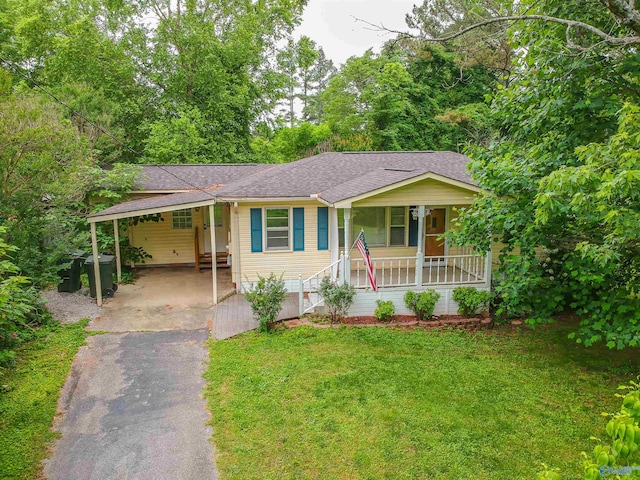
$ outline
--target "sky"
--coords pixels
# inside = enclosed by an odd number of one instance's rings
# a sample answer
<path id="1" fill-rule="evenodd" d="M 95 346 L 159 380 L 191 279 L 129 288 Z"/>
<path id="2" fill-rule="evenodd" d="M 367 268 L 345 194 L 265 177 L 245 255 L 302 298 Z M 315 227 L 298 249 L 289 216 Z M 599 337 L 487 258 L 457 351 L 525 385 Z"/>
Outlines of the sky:
<path id="1" fill-rule="evenodd" d="M 374 47 L 374 51 L 378 52 L 383 43 L 392 37 L 379 31 L 372 31 L 372 27 L 361 22 L 357 22 L 354 17 L 362 19 L 374 24 L 383 23 L 386 28 L 401 30 L 406 30 L 405 15 L 411 11 L 414 4 L 421 4 L 422 0 L 309 0 L 303 16 L 303 22 L 294 32 L 295 39 L 305 35 L 315 41 L 317 45 L 322 47 L 327 57 L 333 60 L 336 67 L 343 63 L 351 56 L 355 55 L 360 56 L 370 47 Z"/>

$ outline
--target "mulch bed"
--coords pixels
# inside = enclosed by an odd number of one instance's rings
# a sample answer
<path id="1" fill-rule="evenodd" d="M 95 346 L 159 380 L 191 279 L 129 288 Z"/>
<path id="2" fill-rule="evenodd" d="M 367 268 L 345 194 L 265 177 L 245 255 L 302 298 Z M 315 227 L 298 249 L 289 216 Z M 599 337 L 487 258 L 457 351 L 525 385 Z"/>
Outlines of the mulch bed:
<path id="1" fill-rule="evenodd" d="M 371 327 L 375 326 L 405 328 L 413 328 L 417 327 L 430 328 L 445 328 L 449 327 L 460 328 L 467 330 L 477 330 L 483 328 L 488 328 L 492 326 L 492 322 L 490 318 L 485 318 L 475 317 L 469 318 L 457 315 L 446 315 L 435 317 L 429 320 L 423 321 L 419 321 L 415 316 L 409 315 L 395 315 L 390 322 L 380 322 L 373 316 L 362 316 L 346 317 L 339 323 L 332 325 L 329 324 L 325 317 L 312 317 L 286 321 L 284 323 L 287 327 L 292 328 L 303 325 L 309 325 L 318 328 L 327 328 L 336 327 L 343 325 L 354 327 Z"/>

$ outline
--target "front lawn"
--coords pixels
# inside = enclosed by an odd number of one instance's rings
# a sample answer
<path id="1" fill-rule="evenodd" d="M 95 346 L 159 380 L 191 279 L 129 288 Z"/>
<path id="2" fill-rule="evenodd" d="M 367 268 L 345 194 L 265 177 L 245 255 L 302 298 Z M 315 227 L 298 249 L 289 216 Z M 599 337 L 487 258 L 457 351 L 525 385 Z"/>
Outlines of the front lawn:
<path id="1" fill-rule="evenodd" d="M 42 459 L 47 455 L 47 448 L 56 435 L 51 429 L 52 421 L 56 411 L 58 398 L 76 352 L 83 343 L 87 333 L 84 329 L 88 321 L 84 321 L 75 324 L 63 325 L 56 324 L 43 327 L 38 339 L 21 346 L 16 350 L 18 357 L 17 369 L 0 372 L 0 478 L 15 479 L 34 479 L 39 472 Z"/>
<path id="2" fill-rule="evenodd" d="M 517 334 L 509 330 L 476 334 L 457 331 L 402 331 L 379 328 L 317 329 L 307 327 L 268 335 L 251 332 L 230 340 L 211 342 L 206 394 L 212 416 L 217 465 L 222 479 L 287 479 L 291 478 L 346 479 L 533 479 L 542 462 L 562 470 L 564 479 L 581 478 L 581 451 L 593 448 L 588 437 L 603 433 L 605 423 L 599 413 L 618 409 L 620 401 L 614 395 L 616 386 L 631 379 L 640 370 L 636 352 L 623 354 L 600 350 L 587 350 L 566 339 L 567 328 L 556 327 Z"/>

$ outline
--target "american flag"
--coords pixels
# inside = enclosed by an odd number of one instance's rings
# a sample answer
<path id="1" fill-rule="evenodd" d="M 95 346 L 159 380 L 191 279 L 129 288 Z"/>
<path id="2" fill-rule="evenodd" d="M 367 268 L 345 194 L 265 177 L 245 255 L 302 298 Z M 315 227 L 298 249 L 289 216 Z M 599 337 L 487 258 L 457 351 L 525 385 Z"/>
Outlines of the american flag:
<path id="1" fill-rule="evenodd" d="M 367 269 L 367 273 L 369 282 L 374 292 L 378 291 L 376 279 L 375 269 L 371 260 L 370 254 L 365 239 L 364 232 L 362 229 L 356 239 L 355 244 L 362 256 Z"/>

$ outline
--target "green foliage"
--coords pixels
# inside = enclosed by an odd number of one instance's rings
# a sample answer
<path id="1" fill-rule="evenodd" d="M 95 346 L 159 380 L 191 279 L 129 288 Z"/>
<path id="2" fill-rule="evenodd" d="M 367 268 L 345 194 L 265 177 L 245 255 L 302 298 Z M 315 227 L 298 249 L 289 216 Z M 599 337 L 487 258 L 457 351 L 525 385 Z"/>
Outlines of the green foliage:
<path id="1" fill-rule="evenodd" d="M 515 48 L 522 47 L 517 60 L 518 75 L 495 95 L 492 108 L 502 136 L 487 147 L 470 149 L 473 177 L 488 193 L 475 200 L 472 208 L 461 211 L 457 227 L 450 237 L 455 243 L 487 251 L 493 241 L 503 243 L 496 255 L 501 263 L 495 274 L 496 315 L 507 318 L 517 316 L 526 317 L 531 324 L 548 321 L 554 314 L 574 308 L 584 321 L 574 337 L 588 345 L 601 341 L 613 348 L 639 345 L 640 324 L 637 281 L 638 237 L 636 214 L 638 207 L 635 173 L 637 169 L 637 115 L 631 106 L 622 109 L 625 102 L 637 106 L 640 75 L 636 50 L 616 47 L 614 52 L 585 33 L 578 41 L 590 47 L 579 54 L 569 52 L 565 27 L 542 22 L 522 24 L 513 39 Z M 610 13 L 601 2 L 565 2 L 547 0 L 533 5 L 529 13 L 541 13 L 583 21 L 618 35 L 625 27 L 609 29 Z"/>
<path id="2" fill-rule="evenodd" d="M 370 140 L 372 150 L 458 150 L 471 140 L 484 142 L 493 135 L 493 124 L 488 118 L 486 107 L 464 108 L 468 104 L 483 104 L 488 91 L 494 88 L 495 78 L 486 68 L 478 66 L 463 69 L 452 54 L 438 46 L 427 46 L 408 45 L 403 52 L 389 49 L 376 56 L 370 50 L 361 57 L 352 57 L 330 81 L 323 95 L 326 101 L 325 118 L 332 130 L 344 137 L 364 132 Z"/>
<path id="3" fill-rule="evenodd" d="M 18 249 L 4 241 L 6 231 L 5 227 L 0 227 L 0 280 L 0 331 L 0 371 L 5 368 L 15 367 L 15 358 L 14 348 L 21 343 L 32 338 L 36 328 L 48 322 L 51 318 L 46 311 L 37 291 L 31 287 L 27 278 L 19 274 L 19 269 L 11 260 L 9 255 Z"/>
<path id="4" fill-rule="evenodd" d="M 472 316 L 480 312 L 488 311 L 493 295 L 490 291 L 480 291 L 474 287 L 471 286 L 467 287 L 456 287 L 453 291 L 452 299 L 458 303 L 458 313 L 465 316 Z"/>
<path id="5" fill-rule="evenodd" d="M 263 277 L 258 274 L 258 281 L 249 288 L 245 293 L 245 297 L 250 304 L 255 316 L 259 323 L 259 331 L 264 332 L 268 332 L 273 326 L 277 320 L 278 315 L 282 308 L 282 303 L 286 295 L 285 285 L 281 275 L 278 279 L 273 273 L 268 277 Z"/>
<path id="6" fill-rule="evenodd" d="M 391 320 L 395 314 L 395 308 L 393 303 L 391 300 L 387 301 L 380 300 L 376 300 L 377 307 L 374 312 L 374 315 L 376 319 L 382 322 L 386 322 Z"/>
<path id="7" fill-rule="evenodd" d="M 85 330 L 88 320 L 73 324 L 62 325 L 53 323 L 41 329 L 37 339 L 16 348 L 17 358 L 17 366 L 14 370 L 6 371 L 0 370 L 0 453 L 0 470 L 4 478 L 19 479 L 28 479 L 39 478 L 42 466 L 41 462 L 50 453 L 50 449 L 58 434 L 51 429 L 52 423 L 57 410 L 57 404 L 61 389 L 69 372 L 77 350 L 82 345 L 87 334 Z"/>
<path id="8" fill-rule="evenodd" d="M 420 292 L 407 291 L 405 294 L 404 299 L 405 304 L 408 309 L 414 312 L 418 320 L 424 320 L 432 318 L 435 306 L 440 297 L 439 293 L 432 289 L 427 289 L 426 291 Z"/>
<path id="9" fill-rule="evenodd" d="M 268 139 L 261 137 L 254 138 L 252 142 L 252 148 L 259 160 L 266 163 L 284 163 L 299 159 L 316 153 L 315 148 L 317 145 L 331 137 L 332 133 L 327 124 L 314 125 L 309 123 L 302 123 L 297 126 L 291 127 L 285 127 L 276 131 L 272 138 Z"/>
<path id="10" fill-rule="evenodd" d="M 332 281 L 330 277 L 324 277 L 321 283 L 318 291 L 324 300 L 325 305 L 329 311 L 330 322 L 332 323 L 339 321 L 347 315 L 350 308 L 354 301 L 356 293 L 355 288 L 351 285 Z"/>

